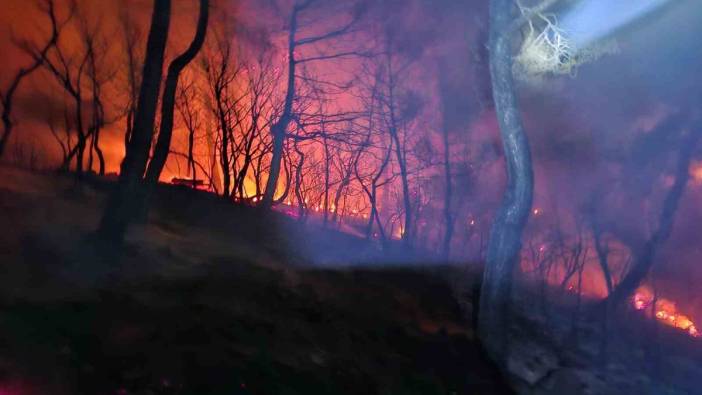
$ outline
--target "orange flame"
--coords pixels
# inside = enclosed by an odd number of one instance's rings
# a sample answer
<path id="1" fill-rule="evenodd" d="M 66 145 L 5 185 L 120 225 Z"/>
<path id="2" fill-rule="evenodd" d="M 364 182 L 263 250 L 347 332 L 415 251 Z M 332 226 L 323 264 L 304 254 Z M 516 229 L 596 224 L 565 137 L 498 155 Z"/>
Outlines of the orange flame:
<path id="1" fill-rule="evenodd" d="M 678 312 L 675 303 L 665 298 L 658 298 L 655 302 L 654 310 L 656 319 L 666 325 L 685 331 L 692 337 L 700 337 L 701 335 L 697 329 L 696 326 L 691 318 Z M 643 286 L 637 290 L 632 299 L 633 307 L 637 310 L 645 310 L 654 304 L 654 295 L 650 288 Z"/>

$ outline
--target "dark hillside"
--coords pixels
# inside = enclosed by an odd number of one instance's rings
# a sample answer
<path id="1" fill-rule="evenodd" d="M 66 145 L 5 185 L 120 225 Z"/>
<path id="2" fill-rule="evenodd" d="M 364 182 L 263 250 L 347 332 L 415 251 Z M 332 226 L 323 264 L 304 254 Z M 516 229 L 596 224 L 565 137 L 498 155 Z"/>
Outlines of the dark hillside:
<path id="1" fill-rule="evenodd" d="M 107 183 L 76 184 L 69 177 L 54 178 L 2 167 L 0 197 L 3 232 L 1 238 L 3 271 L 0 322 L 0 393 L 19 394 L 509 394 L 493 367 L 483 358 L 451 284 L 460 273 L 458 268 L 430 268 L 328 269 L 312 267 L 286 235 L 304 229 L 283 215 L 270 216 L 265 224 L 256 220 L 255 209 L 224 203 L 204 193 L 201 197 L 174 187 L 161 189 L 151 221 L 130 231 L 125 251 L 118 253 L 93 241 L 91 234 Z M 327 231 L 327 243 L 347 243 L 355 248 L 375 248 L 358 239 Z"/>

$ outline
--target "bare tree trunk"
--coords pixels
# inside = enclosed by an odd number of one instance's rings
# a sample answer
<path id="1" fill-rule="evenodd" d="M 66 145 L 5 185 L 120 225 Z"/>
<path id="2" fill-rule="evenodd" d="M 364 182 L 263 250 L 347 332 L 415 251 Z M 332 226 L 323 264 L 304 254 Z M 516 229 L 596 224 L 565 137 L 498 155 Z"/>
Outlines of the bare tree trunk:
<path id="1" fill-rule="evenodd" d="M 92 171 L 93 165 L 93 153 L 94 151 L 98 159 L 98 174 L 102 176 L 105 174 L 105 161 L 103 152 L 99 145 L 100 133 L 105 121 L 105 116 L 101 98 L 101 83 L 98 76 L 95 48 L 92 37 L 86 36 L 85 40 L 88 47 L 89 75 L 92 86 L 92 124 L 88 134 L 91 136 L 90 159 L 89 171 Z"/>
<path id="2" fill-rule="evenodd" d="M 221 126 L 222 136 L 220 150 L 220 167 L 222 175 L 222 197 L 227 198 L 230 196 L 231 186 L 230 161 L 229 152 L 229 136 L 228 125 L 222 115 Z"/>
<path id="3" fill-rule="evenodd" d="M 530 211 L 533 197 L 533 172 L 529 145 L 524 130 L 513 82 L 510 37 L 504 33 L 512 21 L 513 0 L 490 0 L 490 67 L 494 102 L 503 144 L 507 177 L 507 183 L 501 206 L 498 211 L 491 230 L 480 297 L 479 334 L 487 352 L 495 361 L 504 361 L 508 345 L 510 302 L 514 268 L 518 264 L 522 233 Z"/>
<path id="4" fill-rule="evenodd" d="M 194 139 L 195 129 L 189 129 L 188 134 L 188 147 L 187 160 L 189 167 L 189 171 L 192 178 L 193 184 L 193 188 L 197 187 L 196 182 L 197 178 L 195 162 L 194 157 Z"/>
<path id="5" fill-rule="evenodd" d="M 314 35 L 297 38 L 299 20 L 303 20 L 306 32 L 315 31 L 307 24 L 312 18 L 301 18 L 300 14 L 315 8 L 324 2 L 306 0 L 294 0 L 288 26 L 288 44 L 287 53 L 288 57 L 286 94 L 281 115 L 271 127 L 271 133 L 273 140 L 272 153 L 266 186 L 260 207 L 267 210 L 284 199 L 274 199 L 279 179 L 288 127 L 293 120 L 299 119 L 299 114 L 294 114 L 293 104 L 297 98 L 296 85 L 296 79 L 300 77 L 296 75 L 297 64 L 334 58 L 349 55 L 345 51 L 334 54 L 327 54 L 298 59 L 296 55 L 300 52 L 300 48 L 307 45 L 322 46 L 324 41 L 342 37 L 351 31 L 352 26 L 358 21 L 359 14 L 353 12 L 352 20 L 336 30 L 332 29 L 328 31 Z M 324 19 L 317 16 L 317 20 Z"/>
<path id="6" fill-rule="evenodd" d="M 209 0 L 200 0 L 200 11 L 195 36 L 189 47 L 169 64 L 162 100 L 160 129 L 153 156 L 146 172 L 145 182 L 146 184 L 145 193 L 142 203 L 145 210 L 153 190 L 157 183 L 167 159 L 170 148 L 172 137 L 176 94 L 178 90 L 179 77 L 184 68 L 194 59 L 202 47 L 206 36 L 209 14 Z"/>
<path id="7" fill-rule="evenodd" d="M 289 155 L 284 153 L 283 160 L 283 168 L 285 175 L 286 184 L 282 194 L 278 199 L 273 202 L 277 204 L 284 201 L 289 195 L 292 183 L 292 175 L 291 171 L 292 167 L 292 161 Z"/>
<path id="8" fill-rule="evenodd" d="M 395 103 L 394 86 L 395 82 L 393 72 L 391 66 L 391 61 L 389 58 L 388 62 L 389 100 L 389 106 L 390 124 L 389 130 L 391 137 L 394 141 L 395 154 L 400 170 L 401 183 L 403 192 L 404 222 L 403 231 L 401 235 L 402 240 L 405 246 L 411 246 L 413 237 L 413 211 L 410 194 L 407 165 L 404 150 L 399 137 L 398 124 L 395 112 Z"/>
<path id="9" fill-rule="evenodd" d="M 292 106 L 295 95 L 296 67 L 295 53 L 296 43 L 297 19 L 298 7 L 294 6 L 291 14 L 289 35 L 288 40 L 288 74 L 287 89 L 282 113 L 277 122 L 272 125 L 271 130 L 273 141 L 273 148 L 268 178 L 261 205 L 262 208 L 267 209 L 272 208 L 275 192 L 277 187 L 283 152 L 283 147 L 288 127 L 292 117 Z"/>
<path id="10" fill-rule="evenodd" d="M 133 129 L 134 117 L 134 110 L 130 109 L 129 109 L 127 113 L 126 120 L 126 129 L 124 139 L 124 144 L 126 148 L 127 146 L 128 148 L 131 137 Z"/>
<path id="11" fill-rule="evenodd" d="M 95 151 L 94 152 L 97 157 L 98 161 L 98 174 L 104 177 L 105 173 L 105 161 L 104 154 L 99 146 L 99 140 L 100 132 L 101 128 L 97 127 L 92 131 L 91 137 L 91 152 Z M 90 168 L 92 169 L 92 164 Z"/>
<path id="12" fill-rule="evenodd" d="M 449 135 L 447 127 L 445 125 L 442 132 L 444 151 L 444 172 L 446 187 L 445 185 L 444 208 L 444 214 L 445 230 L 443 244 L 443 251 L 444 259 L 447 263 L 450 258 L 450 250 L 454 227 L 454 220 L 451 212 L 452 192 L 451 166 L 450 159 L 450 154 Z"/>
<path id="13" fill-rule="evenodd" d="M 155 0 L 147 43 L 147 47 L 142 74 L 142 80 L 135 118 L 134 127 L 125 157 L 121 165 L 119 181 L 117 187 L 109 197 L 98 231 L 101 236 L 107 240 L 122 243 L 128 223 L 138 208 L 139 198 L 141 194 L 142 180 L 146 167 L 152 140 L 157 105 L 163 71 L 164 55 L 170 22 L 171 10 L 171 0 Z"/>
<path id="14" fill-rule="evenodd" d="M 327 135 L 325 133 L 323 136 L 324 156 L 324 202 L 323 207 L 324 211 L 323 222 L 323 226 L 326 227 L 328 222 L 329 197 L 330 179 L 330 161 L 331 161 L 328 143 Z"/>
<path id="15" fill-rule="evenodd" d="M 370 194 L 369 199 L 371 206 L 371 210 L 366 227 L 365 233 L 367 239 L 371 239 L 374 222 L 377 215 L 377 198 L 376 194 L 377 194 L 375 186 L 373 186 Z"/>
<path id="16" fill-rule="evenodd" d="M 251 129 L 246 137 L 247 141 L 245 142 L 244 153 L 244 160 L 237 176 L 238 194 L 242 200 L 245 196 L 245 184 L 246 177 L 252 165 L 253 155 L 252 150 L 254 141 L 258 135 L 258 115 L 254 108 L 252 111 Z"/>
<path id="17" fill-rule="evenodd" d="M 83 176 L 84 156 L 85 150 L 87 146 L 87 141 L 88 137 L 85 132 L 83 122 L 82 96 L 80 93 L 80 71 L 79 74 L 78 84 L 77 82 L 78 89 L 74 97 L 76 108 L 75 110 L 76 114 L 76 128 L 78 141 L 77 142 L 76 167 L 76 174 L 79 178 Z"/>
<path id="18" fill-rule="evenodd" d="M 126 65 L 126 69 L 128 85 L 128 102 L 126 110 L 126 132 L 124 136 L 124 141 L 125 151 L 128 149 L 134 125 L 139 84 L 139 80 L 136 50 L 139 39 L 139 31 L 130 18 L 126 3 L 120 11 L 120 25 L 124 39 L 124 49 L 127 60 Z"/>
<path id="19" fill-rule="evenodd" d="M 333 203 L 333 208 L 334 212 L 332 218 L 332 223 L 336 224 L 342 214 L 339 213 L 340 201 L 343 195 L 344 199 L 345 199 L 344 191 L 348 189 L 351 181 L 352 169 L 354 166 L 354 164 L 350 164 L 345 168 L 345 172 L 343 175 L 335 192 Z M 346 207 L 345 201 L 343 206 Z"/>
<path id="20" fill-rule="evenodd" d="M 11 115 L 13 106 L 14 95 L 22 80 L 41 65 L 41 61 L 35 61 L 28 69 L 20 69 L 19 71 L 11 83 L 7 91 L 2 94 L 0 98 L 2 105 L 2 115 L 1 117 L 3 125 L 3 131 L 0 137 L 0 157 L 2 157 L 10 137 L 14 124 L 12 121 Z"/>
<path id="21" fill-rule="evenodd" d="M 296 167 L 295 172 L 295 195 L 298 201 L 298 221 L 304 222 L 306 218 L 307 210 L 307 205 L 305 201 L 301 191 L 302 181 L 302 173 L 305 160 L 305 155 L 299 148 L 296 141 L 292 144 L 294 144 L 294 148 L 299 157 Z"/>
<path id="22" fill-rule="evenodd" d="M 593 237 L 594 241 L 594 245 L 598 258 L 598 262 L 602 271 L 606 286 L 608 295 L 612 293 L 613 287 L 613 283 L 611 271 L 609 267 L 608 256 L 609 252 L 607 247 L 602 244 L 602 234 L 599 228 L 599 225 L 593 223 L 592 228 Z"/>
<path id="23" fill-rule="evenodd" d="M 55 8 L 53 0 L 48 0 L 46 3 L 46 11 L 51 23 L 51 35 L 49 39 L 36 56 L 33 56 L 34 60 L 28 67 L 19 69 L 15 75 L 6 91 L 0 93 L 0 103 L 2 106 L 2 113 L 1 117 L 3 125 L 2 135 L 0 135 L 0 158 L 2 157 L 12 132 L 14 124 L 11 117 L 13 105 L 14 95 L 19 86 L 24 79 L 38 69 L 42 64 L 49 50 L 57 44 L 61 28 L 56 18 Z"/>

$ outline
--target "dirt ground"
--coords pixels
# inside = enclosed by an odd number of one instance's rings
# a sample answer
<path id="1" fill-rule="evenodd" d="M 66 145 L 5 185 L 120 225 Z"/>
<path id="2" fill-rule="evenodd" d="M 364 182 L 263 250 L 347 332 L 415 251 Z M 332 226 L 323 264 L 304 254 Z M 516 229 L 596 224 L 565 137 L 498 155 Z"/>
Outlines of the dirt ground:
<path id="1" fill-rule="evenodd" d="M 0 280 L 0 395 L 80 394 L 273 394 L 510 394 L 495 368 L 485 359 L 475 339 L 469 316 L 470 303 L 455 285 L 457 279 L 470 279 L 470 270 L 454 267 L 326 267 L 309 265 L 310 249 L 335 252 L 325 256 L 327 262 L 347 257 L 349 262 L 367 260 L 379 251 L 371 243 L 336 232 L 310 230 L 279 214 L 262 220 L 256 209 L 225 203 L 207 194 L 171 187 L 160 189 L 148 223 L 132 227 L 123 250 L 102 243 L 92 236 L 109 183 L 94 180 L 77 183 L 71 177 L 32 173 L 0 166 L 0 262 L 4 274 Z M 391 255 L 396 264 L 403 256 Z"/>

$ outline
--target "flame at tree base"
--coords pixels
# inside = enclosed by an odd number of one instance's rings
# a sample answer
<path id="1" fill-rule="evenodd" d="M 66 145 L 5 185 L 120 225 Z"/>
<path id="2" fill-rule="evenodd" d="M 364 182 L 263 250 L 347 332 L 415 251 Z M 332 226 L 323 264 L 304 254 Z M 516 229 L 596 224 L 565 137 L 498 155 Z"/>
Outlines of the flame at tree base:
<path id="1" fill-rule="evenodd" d="M 656 319 L 666 325 L 685 331 L 691 336 L 696 338 L 701 336 L 693 320 L 689 317 L 678 312 L 675 303 L 665 298 L 656 298 L 650 288 L 646 286 L 641 286 L 635 293 L 632 300 L 633 307 L 637 310 L 644 311 L 650 308 L 653 309 Z"/>

